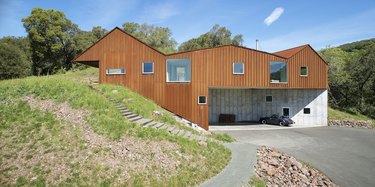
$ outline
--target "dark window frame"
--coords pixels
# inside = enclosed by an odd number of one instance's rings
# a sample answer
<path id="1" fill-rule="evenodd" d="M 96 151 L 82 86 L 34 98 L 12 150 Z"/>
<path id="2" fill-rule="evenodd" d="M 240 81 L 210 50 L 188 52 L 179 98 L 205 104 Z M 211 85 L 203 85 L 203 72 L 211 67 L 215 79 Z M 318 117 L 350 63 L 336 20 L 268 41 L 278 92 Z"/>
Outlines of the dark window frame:
<path id="1" fill-rule="evenodd" d="M 207 104 L 207 97 L 203 95 L 199 95 L 201 96 L 198 96 L 198 104 Z M 201 98 L 204 98 L 204 102 L 201 102 Z"/>
<path id="2" fill-rule="evenodd" d="M 273 96 L 271 95 L 266 95 L 265 98 L 265 102 L 268 103 L 272 103 L 273 101 Z M 271 98 L 271 100 L 267 99 L 270 98 Z"/>
<path id="3" fill-rule="evenodd" d="M 304 108 L 303 111 L 304 114 L 311 114 L 311 108 Z"/>

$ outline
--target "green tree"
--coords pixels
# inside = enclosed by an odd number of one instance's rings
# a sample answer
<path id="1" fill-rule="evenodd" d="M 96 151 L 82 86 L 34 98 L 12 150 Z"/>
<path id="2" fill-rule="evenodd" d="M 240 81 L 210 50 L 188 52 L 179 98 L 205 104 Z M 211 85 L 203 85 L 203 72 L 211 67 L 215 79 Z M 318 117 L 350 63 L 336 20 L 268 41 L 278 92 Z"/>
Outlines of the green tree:
<path id="1" fill-rule="evenodd" d="M 181 44 L 178 49 L 180 51 L 184 51 L 198 49 L 212 47 L 217 47 L 215 46 L 234 44 L 232 45 L 242 46 L 243 44 L 243 36 L 241 35 L 236 35 L 232 38 L 231 39 L 232 34 L 230 30 L 229 31 L 226 27 L 222 27 L 216 23 L 209 32 L 203 34 L 196 38 L 191 39 Z"/>
<path id="2" fill-rule="evenodd" d="M 31 13 L 31 15 L 21 20 L 28 34 L 30 41 L 33 65 L 32 68 L 33 73 L 38 75 L 42 74 L 44 75 L 53 73 L 60 69 L 69 70 L 72 66 L 72 61 L 76 53 L 73 40 L 74 35 L 78 32 L 78 27 L 69 20 L 66 17 L 63 12 L 52 10 L 46 10 L 39 8 L 34 8 Z"/>
<path id="3" fill-rule="evenodd" d="M 375 103 L 368 102 L 373 100 L 375 92 L 371 87 L 375 76 L 375 43 L 364 48 L 364 50 L 359 51 L 354 60 L 347 64 L 345 68 L 349 75 L 351 80 L 352 85 L 353 95 L 356 101 L 352 103 L 355 104 L 357 110 L 363 113 L 368 109 L 369 105 L 373 107 Z"/>
<path id="4" fill-rule="evenodd" d="M 31 63 L 28 58 L 25 52 L 18 46 L 14 44 L 5 42 L 3 39 L 1 42 L 0 40 L 0 80 L 5 79 L 17 78 L 21 78 L 30 75 L 31 71 Z"/>
<path id="5" fill-rule="evenodd" d="M 97 40 L 101 39 L 105 34 L 107 34 L 108 31 L 100 26 L 95 26 L 91 29 L 93 30 L 91 31 L 93 35 L 96 39 Z"/>
<path id="6" fill-rule="evenodd" d="M 140 25 L 140 24 L 132 22 L 127 22 L 123 24 L 123 30 L 131 34 L 144 42 L 149 45 L 165 53 L 171 53 L 175 52 L 175 50 L 177 43 L 171 36 L 172 36 L 171 30 L 169 28 L 159 27 L 151 25 L 145 24 Z"/>

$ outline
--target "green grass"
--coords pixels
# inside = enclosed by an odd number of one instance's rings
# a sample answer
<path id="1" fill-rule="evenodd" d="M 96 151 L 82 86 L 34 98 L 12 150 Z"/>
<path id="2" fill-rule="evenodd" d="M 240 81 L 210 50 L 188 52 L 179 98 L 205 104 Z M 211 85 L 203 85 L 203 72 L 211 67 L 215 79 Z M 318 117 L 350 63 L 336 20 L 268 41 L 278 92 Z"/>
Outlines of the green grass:
<path id="1" fill-rule="evenodd" d="M 259 178 L 254 176 L 252 177 L 251 178 L 248 183 L 250 186 L 259 187 L 266 187 L 266 182 L 261 178 Z"/>
<path id="2" fill-rule="evenodd" d="M 343 111 L 329 107 L 328 110 L 328 116 L 329 120 L 367 120 L 365 121 L 369 120 L 372 121 L 373 126 L 375 129 L 375 120 L 367 116 L 361 114 L 349 112 Z"/>
<path id="3" fill-rule="evenodd" d="M 70 124 L 64 126 L 64 122 L 55 119 L 52 113 L 33 110 L 20 98 L 24 96 L 33 96 L 42 99 L 51 99 L 58 103 L 67 101 L 71 107 L 77 109 L 85 109 L 91 111 L 91 116 L 87 116 L 85 120 L 93 128 L 96 133 L 106 136 L 116 141 L 125 135 L 137 137 L 144 140 L 167 141 L 173 142 L 179 145 L 181 154 L 191 155 L 192 159 L 188 162 L 181 161 L 178 171 L 178 175 L 170 178 L 157 179 L 135 171 L 129 184 L 123 185 L 146 186 L 192 186 L 200 183 L 218 173 L 226 166 L 230 159 L 231 155 L 230 151 L 223 146 L 209 141 L 207 147 L 201 146 L 198 142 L 181 137 L 171 135 L 165 131 L 151 128 L 143 128 L 130 122 L 123 118 L 118 110 L 102 95 L 89 88 L 86 84 L 79 81 L 88 76 L 94 77 L 97 70 L 88 69 L 80 72 L 69 72 L 59 75 L 9 80 L 0 82 L 0 133 L 1 141 L 0 146 L 1 150 L 12 150 L 7 152 L 1 151 L 0 156 L 1 163 L 5 162 L 18 157 L 20 152 L 27 147 L 27 151 L 24 155 L 26 159 L 33 160 L 37 150 L 42 147 L 45 153 L 59 153 L 61 159 L 74 159 L 74 154 L 87 149 L 79 132 L 72 128 Z M 171 115 L 149 100 L 121 86 L 109 85 L 99 85 L 98 88 L 102 90 L 105 95 L 125 103 L 127 107 L 145 117 L 149 117 L 162 122 L 179 125 Z M 58 185 L 78 186 L 82 185 L 89 186 L 94 184 L 111 185 L 115 178 L 120 176 L 113 173 L 108 175 L 105 168 L 95 164 L 77 165 L 72 163 L 70 179 Z M 35 180 L 31 180 L 29 176 L 20 176 L 13 185 L 48 185 L 46 178 L 54 168 L 46 162 L 40 168 L 40 163 L 34 166 L 34 174 L 39 177 Z M 18 169 L 15 167 L 0 169 L 1 186 L 11 184 L 6 179 L 10 177 L 10 172 Z M 68 139 L 60 136 L 65 127 L 70 127 L 71 135 Z M 165 115 L 159 119 L 151 115 L 153 110 L 163 111 Z M 81 171 L 96 171 L 89 174 Z M 114 89 L 118 90 L 117 94 L 112 93 Z M 106 150 L 97 150 L 98 154 Z M 227 136 L 221 139 L 228 139 Z"/>
<path id="4" fill-rule="evenodd" d="M 230 142 L 228 143 L 236 141 L 233 137 L 230 136 L 226 133 L 221 134 L 223 133 L 213 133 L 211 136 L 211 137 L 224 142 Z"/>

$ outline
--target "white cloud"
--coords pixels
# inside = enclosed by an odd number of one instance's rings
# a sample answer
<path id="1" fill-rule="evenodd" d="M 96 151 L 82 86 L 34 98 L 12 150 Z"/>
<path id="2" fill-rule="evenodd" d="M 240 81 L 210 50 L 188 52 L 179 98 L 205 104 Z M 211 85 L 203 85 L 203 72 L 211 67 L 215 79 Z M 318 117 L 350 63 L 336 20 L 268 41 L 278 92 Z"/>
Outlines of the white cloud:
<path id="1" fill-rule="evenodd" d="M 280 7 L 276 8 L 275 8 L 271 14 L 264 20 L 264 23 L 268 26 L 270 25 L 277 20 L 278 20 L 283 13 L 284 12 L 284 8 Z"/>
<path id="2" fill-rule="evenodd" d="M 281 35 L 261 41 L 260 40 L 261 45 L 265 51 L 277 51 L 301 45 L 306 44 L 311 44 L 314 48 L 318 50 L 325 47 L 329 45 L 335 45 L 344 43 L 368 38 L 372 38 L 375 34 L 375 25 L 371 24 L 367 24 L 375 20 L 375 9 L 366 12 L 329 23 L 306 28 L 300 30 L 292 31 L 288 32 L 287 34 Z"/>
<path id="3" fill-rule="evenodd" d="M 180 14 L 180 10 L 174 4 L 167 2 L 165 3 L 147 6 L 143 11 L 141 18 L 143 22 L 146 22 L 152 24 L 158 23 L 162 23 L 163 22 L 169 18 Z"/>

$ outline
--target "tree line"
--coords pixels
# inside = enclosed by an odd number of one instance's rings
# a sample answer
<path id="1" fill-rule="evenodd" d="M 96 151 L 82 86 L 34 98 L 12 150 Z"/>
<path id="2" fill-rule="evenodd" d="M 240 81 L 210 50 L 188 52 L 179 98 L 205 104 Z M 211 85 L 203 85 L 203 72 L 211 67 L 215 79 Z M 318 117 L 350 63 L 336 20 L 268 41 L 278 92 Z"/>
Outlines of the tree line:
<path id="1" fill-rule="evenodd" d="M 51 9 L 47 10 L 39 8 L 35 8 L 28 17 L 22 19 L 23 25 L 28 34 L 27 37 L 5 37 L 0 39 L 0 80 L 4 79 L 19 78 L 31 75 L 46 75 L 53 74 L 60 71 L 67 71 L 81 65 L 73 64 L 73 58 L 105 35 L 109 31 L 99 26 L 93 27 L 91 31 L 82 31 L 79 27 L 66 17 L 63 12 Z M 177 43 L 172 37 L 172 33 L 170 29 L 166 27 L 162 27 L 146 24 L 140 24 L 132 22 L 125 22 L 122 26 L 123 30 L 129 33 L 151 46 L 165 53 L 172 53 L 178 51 L 189 50 L 228 44 L 243 45 L 242 35 L 237 35 L 231 38 L 231 33 L 227 28 L 216 25 L 208 32 L 198 37 L 185 42 L 177 49 Z"/>
<path id="2" fill-rule="evenodd" d="M 331 106 L 343 109 L 348 112 L 352 112 L 365 114 L 375 119 L 375 39 L 371 39 L 358 42 L 354 42 L 336 47 L 329 47 L 318 52 L 329 65 L 329 102 Z"/>

